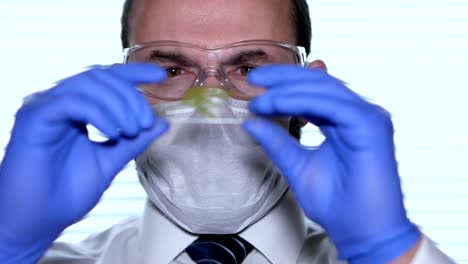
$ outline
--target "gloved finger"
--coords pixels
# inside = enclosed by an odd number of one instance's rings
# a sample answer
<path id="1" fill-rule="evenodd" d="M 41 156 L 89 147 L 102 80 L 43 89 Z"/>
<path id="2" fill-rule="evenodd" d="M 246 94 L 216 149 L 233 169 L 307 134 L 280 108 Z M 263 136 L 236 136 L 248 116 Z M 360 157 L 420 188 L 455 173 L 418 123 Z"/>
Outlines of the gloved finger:
<path id="1" fill-rule="evenodd" d="M 135 85 L 139 84 L 152 83 L 160 83 L 164 81 L 167 77 L 167 72 L 161 67 L 155 64 L 151 63 L 129 63 L 127 64 L 116 64 L 108 66 L 106 65 L 95 65 L 86 67 L 87 70 L 72 76 L 67 77 L 55 82 L 58 85 L 69 82 L 79 80 L 87 75 L 90 71 L 99 70 L 105 71 L 121 77 L 123 79 Z"/>
<path id="2" fill-rule="evenodd" d="M 43 102 L 32 106 L 27 106 L 22 109 L 19 119 L 26 119 L 26 122 L 18 122 L 19 125 L 25 123 L 31 128 L 27 129 L 19 129 L 18 132 L 25 132 L 30 133 L 34 140 L 46 143 L 50 140 L 56 139 L 61 136 L 56 133 L 63 133 L 63 129 L 68 129 L 71 123 L 75 122 L 85 124 L 90 124 L 104 133 L 110 138 L 115 138 L 119 137 L 119 131 L 120 123 L 114 113 L 103 105 L 86 98 L 66 95 L 60 96 L 52 96 L 47 98 L 43 98 Z M 38 133 L 42 137 L 37 137 Z"/>
<path id="3" fill-rule="evenodd" d="M 153 114 L 151 109 L 147 102 L 137 90 L 134 85 L 112 73 L 109 69 L 98 68 L 94 68 L 76 78 L 71 79 L 61 84 L 54 90 L 53 94 L 60 94 L 69 93 L 84 97 L 91 98 L 96 102 L 102 104 L 115 113 L 120 123 L 121 132 L 125 135 L 130 136 L 136 135 L 141 127 L 149 127 L 153 121 Z M 141 65 L 132 65 L 135 66 L 143 66 Z"/>
<path id="4" fill-rule="evenodd" d="M 143 130 L 141 132 L 136 138 L 119 138 L 119 140 L 102 143 L 97 146 L 98 156 L 100 159 L 99 164 L 102 164 L 102 168 L 106 175 L 113 177 L 131 160 L 146 149 L 154 140 L 168 130 L 169 126 L 168 122 L 163 119 L 157 119 L 151 128 Z M 112 181 L 113 178 L 107 180 Z"/>
<path id="5" fill-rule="evenodd" d="M 120 122 L 123 133 L 129 135 L 133 135 L 137 132 L 137 127 L 132 119 L 127 117 L 127 112 L 128 104 L 123 103 L 123 99 L 119 100 L 112 96 L 102 87 L 97 87 L 91 76 L 110 76 L 110 73 L 120 76 L 128 82 L 132 83 L 159 82 L 165 79 L 167 75 L 164 70 L 157 66 L 152 64 L 121 64 L 105 68 L 95 68 L 67 79 L 55 87 L 46 92 L 47 94 L 60 95 L 63 93 L 70 93 L 70 90 L 76 92 L 80 92 L 84 95 L 90 97 L 96 97 L 95 101 L 101 102 L 111 108 L 118 118 Z M 153 120 L 152 112 L 148 105 L 143 112 L 142 122 L 146 126 L 150 125 Z M 139 93 L 134 90 L 135 96 Z M 120 106 L 116 107 L 120 100 Z M 122 87 L 122 84 L 115 87 Z M 132 89 L 126 89 L 130 91 Z"/>
<path id="6" fill-rule="evenodd" d="M 148 128 L 152 126 L 154 121 L 154 116 L 153 111 L 149 103 L 135 85 L 130 83 L 125 82 L 124 85 L 119 85 L 123 80 L 121 77 L 115 74 L 105 76 L 105 81 L 109 87 L 115 87 L 115 90 L 121 94 L 127 101 L 128 108 L 131 109 L 132 112 L 142 128 Z"/>
<path id="7" fill-rule="evenodd" d="M 155 64 L 149 63 L 130 63 L 126 64 L 116 64 L 112 66 L 108 69 L 111 73 L 133 84 L 156 83 L 162 82 L 167 78 L 167 74 L 166 70 L 159 66 Z"/>
<path id="8" fill-rule="evenodd" d="M 326 71 L 319 68 L 312 68 L 304 67 L 297 65 L 275 65 L 273 64 L 262 67 L 256 69 L 250 72 L 247 76 L 247 81 L 254 85 L 270 88 L 275 85 L 301 81 L 306 82 L 326 81 L 330 82 L 334 82 L 342 85 L 346 85 L 345 82 L 331 75 Z"/>
<path id="9" fill-rule="evenodd" d="M 294 175 L 298 175 L 299 171 L 295 172 L 290 170 L 293 168 L 302 168 L 306 161 L 306 150 L 281 127 L 268 121 L 257 119 L 259 120 L 248 120 L 243 123 L 243 128 L 262 146 L 264 150 L 274 163 L 285 175 L 284 175 L 290 183 L 295 181 L 289 177 L 294 177 Z"/>
<path id="10" fill-rule="evenodd" d="M 167 78 L 167 71 L 162 67 L 153 63 L 129 63 L 127 64 L 116 64 L 111 67 L 110 70 L 112 74 L 120 79 L 124 79 L 135 85 L 147 83 L 159 83 L 164 82 Z M 140 112 L 141 116 L 140 120 L 143 128 L 150 128 L 154 123 L 154 115 L 151 106 L 144 100 L 145 103 L 141 103 L 144 96 L 136 88 L 132 86 L 131 89 L 127 89 L 135 96 L 130 96 L 130 100 L 132 101 L 132 105 L 136 104 L 140 109 L 134 113 Z M 140 78 L 139 74 L 143 74 Z"/>
<path id="11" fill-rule="evenodd" d="M 269 93 L 275 93 L 285 97 L 294 96 L 312 97 L 319 96 L 326 96 L 335 97 L 344 100 L 353 101 L 358 102 L 363 101 L 361 97 L 356 94 L 343 85 L 334 81 L 324 80 L 318 80 L 314 82 L 307 82 L 299 81 L 287 83 L 282 83 L 273 85 L 268 88 L 270 89 Z M 264 96 L 261 95 L 257 97 Z"/>
<path id="12" fill-rule="evenodd" d="M 277 85 L 282 84 L 299 81 L 318 81 L 330 78 L 330 77 L 325 70 L 314 68 L 306 68 L 296 65 L 269 65 L 262 67 L 258 68 L 248 73 L 247 77 L 247 81 L 251 84 L 264 87 L 269 87 Z"/>
<path id="13" fill-rule="evenodd" d="M 254 85 L 264 87 L 270 90 L 280 90 L 282 91 L 289 90 L 291 85 L 295 83 L 297 88 L 301 82 L 303 84 L 302 89 L 305 91 L 328 91 L 337 95 L 341 94 L 342 97 L 348 97 L 353 100 L 363 100 L 364 98 L 347 87 L 343 81 L 329 74 L 324 70 L 317 68 L 306 68 L 295 65 L 271 65 L 253 70 L 247 77 L 249 82 Z"/>
<path id="14" fill-rule="evenodd" d="M 128 109 L 128 101 L 125 96 L 121 94 L 117 91 L 116 86 L 121 86 L 126 85 L 125 82 L 114 83 L 112 87 L 106 79 L 106 75 L 102 69 L 94 69 L 81 79 L 62 84 L 59 86 L 63 85 L 67 87 L 57 87 L 55 92 L 44 96 L 49 96 L 58 98 L 65 97 L 74 97 L 89 101 L 89 103 L 98 104 L 102 108 L 118 122 L 119 128 L 123 134 L 130 136 L 136 134 L 139 128 L 138 121 L 134 120 L 133 116 Z"/>
<path id="15" fill-rule="evenodd" d="M 260 115 L 273 116 L 299 116 L 304 117 L 313 123 L 316 119 L 325 120 L 330 123 L 342 128 L 354 128 L 369 125 L 377 125 L 381 122 L 386 123 L 388 116 L 382 111 L 370 104 L 366 103 L 362 103 L 358 104 L 334 97 L 326 96 L 304 97 L 302 95 L 285 97 L 278 93 L 269 93 L 255 99 L 250 103 L 249 108 L 251 111 Z M 320 126 L 321 124 L 313 124 Z"/>
<path id="16" fill-rule="evenodd" d="M 139 93 L 134 85 L 130 84 L 117 76 L 109 74 L 110 73 L 100 70 L 90 72 L 90 80 L 98 87 L 88 88 L 84 88 L 80 93 L 87 93 L 84 95 L 100 99 L 105 104 L 115 104 L 119 107 L 114 111 L 118 111 L 123 118 L 122 133 L 127 136 L 135 136 L 141 128 L 150 126 L 153 121 L 153 115 L 150 107 L 148 103 L 140 93 Z M 99 89 L 99 92 L 94 91 Z"/>
<path id="17" fill-rule="evenodd" d="M 64 92 L 54 97 L 66 97 L 79 98 L 87 101 L 87 104 L 93 104 L 97 105 L 113 120 L 114 120 L 117 127 L 117 131 L 122 134 L 128 136 L 133 136 L 137 134 L 139 129 L 138 123 L 128 109 L 128 105 L 122 97 L 114 92 L 110 91 L 112 89 L 104 85 L 104 84 L 90 78 L 89 80 L 81 81 L 79 85 L 88 86 L 82 90 L 84 91 L 79 91 L 79 89 L 74 89 L 70 91 Z M 92 90 L 100 90 L 95 92 Z M 72 121 L 78 121 L 77 119 Z"/>

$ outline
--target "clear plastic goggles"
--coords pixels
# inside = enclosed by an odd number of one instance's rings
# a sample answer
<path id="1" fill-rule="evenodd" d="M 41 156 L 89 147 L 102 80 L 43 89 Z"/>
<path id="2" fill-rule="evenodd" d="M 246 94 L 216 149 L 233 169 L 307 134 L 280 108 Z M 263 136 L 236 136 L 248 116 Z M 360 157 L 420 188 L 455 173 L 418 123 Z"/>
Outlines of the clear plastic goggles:
<path id="1" fill-rule="evenodd" d="M 265 89 L 248 84 L 246 77 L 248 72 L 256 68 L 271 64 L 296 64 L 304 66 L 306 59 L 306 53 L 303 47 L 279 42 L 262 40 L 244 41 L 217 48 L 204 48 L 189 44 L 171 41 L 162 41 L 136 45 L 124 50 L 124 63 L 154 63 L 166 69 L 168 77 L 166 81 L 160 84 L 150 84 L 140 85 L 139 89 L 147 96 L 163 100 L 175 101 L 183 99 L 189 90 L 194 87 L 215 87 L 223 89 L 232 97 L 245 100 L 249 100 L 263 93 Z"/>

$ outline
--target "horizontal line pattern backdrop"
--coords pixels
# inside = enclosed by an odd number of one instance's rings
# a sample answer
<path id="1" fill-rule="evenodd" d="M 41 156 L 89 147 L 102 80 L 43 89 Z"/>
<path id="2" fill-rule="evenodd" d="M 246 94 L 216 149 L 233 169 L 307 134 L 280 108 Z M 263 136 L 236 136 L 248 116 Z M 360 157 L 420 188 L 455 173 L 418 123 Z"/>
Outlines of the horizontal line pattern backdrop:
<path id="1" fill-rule="evenodd" d="M 347 82 L 352 89 L 389 110 L 392 114 L 396 131 L 397 154 L 409 215 L 442 249 L 459 263 L 468 263 L 468 2 L 461 0 L 434 0 L 424 1 L 382 0 L 378 1 L 362 0 L 347 1 L 331 0 L 311 0 L 310 4 L 313 23 L 313 59 L 321 58 L 328 63 L 330 73 Z M 121 62 L 119 22 L 122 1 L 108 0 L 95 1 L 17 0 L 0 2 L 0 49 L 2 53 L 0 61 L 0 145 L 5 146 L 8 141 L 14 114 L 24 96 L 32 92 L 51 87 L 55 81 L 84 70 L 89 65 Z M 84 220 L 67 229 L 59 240 L 79 241 L 91 233 L 100 231 L 125 218 L 138 216 L 142 211 L 145 195 L 137 180 L 132 163 L 118 175 L 100 203 Z M 315 127 L 307 126 L 303 135 L 303 144 L 308 145 L 318 144 L 322 138 Z"/>

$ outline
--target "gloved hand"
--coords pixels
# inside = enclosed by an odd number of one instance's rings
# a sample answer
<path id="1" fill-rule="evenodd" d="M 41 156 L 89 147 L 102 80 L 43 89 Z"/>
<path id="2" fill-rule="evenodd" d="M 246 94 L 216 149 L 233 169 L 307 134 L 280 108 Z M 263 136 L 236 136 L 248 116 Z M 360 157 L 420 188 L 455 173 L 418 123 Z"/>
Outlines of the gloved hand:
<path id="1" fill-rule="evenodd" d="M 250 110 L 260 115 L 269 116 L 296 116 L 305 118 L 310 122 L 318 126 L 327 139 L 316 149 L 304 148 L 284 130 L 267 121 L 253 120 L 245 123 L 244 128 L 259 142 L 287 179 L 291 189 L 308 218 L 324 227 L 331 239 L 337 247 L 340 259 L 346 259 L 352 263 L 385 263 L 400 256 L 411 248 L 420 239 L 420 233 L 407 217 L 402 199 L 402 195 L 394 150 L 393 127 L 390 114 L 379 106 L 369 103 L 346 87 L 342 82 L 319 69 L 309 69 L 292 66 L 269 66 L 252 71 L 248 76 L 250 83 L 266 88 L 267 92 L 253 100 L 250 105 Z"/>
<path id="2" fill-rule="evenodd" d="M 166 77 L 165 71 L 153 65 L 134 64 L 95 68 L 65 80 L 53 88 L 31 96 L 17 112 L 15 123 L 5 156 L 0 168 L 0 263 L 35 263 L 55 239 L 65 228 L 81 219 L 95 206 L 118 172 L 168 127 L 167 122 L 157 119 L 148 103 L 136 88 L 136 84 L 160 82 Z M 86 124 L 91 124 L 109 136 L 110 140 L 103 143 L 96 143 L 88 139 Z"/>

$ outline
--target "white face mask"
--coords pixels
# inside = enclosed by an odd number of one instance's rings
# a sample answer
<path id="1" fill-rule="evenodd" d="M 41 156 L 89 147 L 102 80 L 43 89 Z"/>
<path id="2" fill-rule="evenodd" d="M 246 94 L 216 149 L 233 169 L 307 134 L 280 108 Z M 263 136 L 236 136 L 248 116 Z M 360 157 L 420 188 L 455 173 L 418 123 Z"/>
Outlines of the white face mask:
<path id="1" fill-rule="evenodd" d="M 247 106 L 248 102 L 230 98 L 221 102 L 217 102 L 214 108 L 215 118 L 204 118 L 192 107 L 179 102 L 168 103 L 154 106 L 156 114 L 169 120 L 171 126 L 169 131 L 154 142 L 146 151 L 136 158 L 136 165 L 140 180 L 150 199 L 169 219 L 189 232 L 200 234 L 204 233 L 215 234 L 237 233 L 262 218 L 279 200 L 287 189 L 287 184 L 260 146 L 241 128 L 241 121 L 253 116 L 248 113 Z M 282 119 L 281 125 L 287 129 L 289 120 Z"/>

